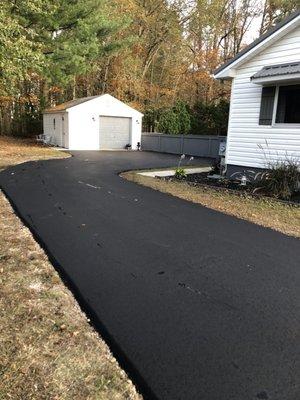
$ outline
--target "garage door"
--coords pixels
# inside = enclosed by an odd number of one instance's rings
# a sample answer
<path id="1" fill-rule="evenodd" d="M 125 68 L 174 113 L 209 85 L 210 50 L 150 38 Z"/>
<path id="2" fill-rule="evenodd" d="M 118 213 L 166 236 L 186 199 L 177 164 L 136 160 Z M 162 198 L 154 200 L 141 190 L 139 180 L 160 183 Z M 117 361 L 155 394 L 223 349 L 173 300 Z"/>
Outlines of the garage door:
<path id="1" fill-rule="evenodd" d="M 100 116 L 100 149 L 124 149 L 126 145 L 131 143 L 130 133 L 131 131 L 131 118 L 115 117 L 108 117 Z"/>

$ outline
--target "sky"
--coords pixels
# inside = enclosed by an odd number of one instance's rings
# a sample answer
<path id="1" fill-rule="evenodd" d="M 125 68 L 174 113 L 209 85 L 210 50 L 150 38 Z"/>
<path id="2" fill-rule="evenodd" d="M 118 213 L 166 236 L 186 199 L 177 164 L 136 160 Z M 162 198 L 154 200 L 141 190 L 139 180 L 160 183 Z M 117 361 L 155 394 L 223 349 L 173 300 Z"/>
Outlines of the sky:
<path id="1" fill-rule="evenodd" d="M 259 32 L 262 19 L 262 14 L 257 16 L 253 19 L 253 20 L 249 29 L 246 35 L 245 36 L 245 40 L 246 44 L 248 44 L 255 40 L 259 36 Z M 264 8 L 265 0 L 252 0 L 252 4 L 254 8 L 254 9 L 263 10 Z M 238 5 L 242 5 L 243 0 L 238 0 L 237 3 Z"/>
<path id="2" fill-rule="evenodd" d="M 256 39 L 258 38 L 262 17 L 262 15 L 257 15 L 253 20 L 245 36 L 243 45 L 248 44 L 252 42 Z M 265 0 L 251 0 L 251 5 L 254 9 L 258 9 L 263 10 Z M 184 0 L 185 4 L 185 12 L 183 12 L 188 14 L 188 13 L 192 10 L 195 5 L 195 0 Z M 242 6 L 242 2 L 246 0 L 237 0 L 237 7 Z M 176 2 L 176 0 L 166 0 L 171 4 L 172 2 Z"/>
<path id="3" fill-rule="evenodd" d="M 259 33 L 261 22 L 262 17 L 260 16 L 256 17 L 255 17 L 251 24 L 249 29 L 245 36 L 245 44 L 248 44 L 255 40 L 259 35 Z"/>

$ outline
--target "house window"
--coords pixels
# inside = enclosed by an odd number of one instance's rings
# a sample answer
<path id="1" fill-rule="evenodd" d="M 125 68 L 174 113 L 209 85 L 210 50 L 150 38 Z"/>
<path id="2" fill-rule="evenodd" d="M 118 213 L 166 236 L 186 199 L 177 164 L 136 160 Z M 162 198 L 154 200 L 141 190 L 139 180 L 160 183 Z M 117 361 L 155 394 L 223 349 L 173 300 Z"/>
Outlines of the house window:
<path id="1" fill-rule="evenodd" d="M 56 122 L 55 117 L 53 120 L 53 128 L 55 131 Z"/>
<path id="2" fill-rule="evenodd" d="M 260 109 L 259 124 L 262 125 L 271 125 L 272 123 L 274 104 L 275 95 L 276 91 L 276 87 L 274 86 L 270 86 L 272 87 L 263 87 L 262 89 L 261 104 Z"/>
<path id="3" fill-rule="evenodd" d="M 300 124 L 300 83 L 295 85 L 277 86 L 266 86 L 262 88 L 261 104 L 260 108 L 259 125 L 271 125 L 275 123 L 286 124 Z"/>
<path id="4" fill-rule="evenodd" d="M 279 87 L 277 107 L 276 118 L 276 123 L 300 123 L 300 84 L 296 85 L 284 86 Z"/>

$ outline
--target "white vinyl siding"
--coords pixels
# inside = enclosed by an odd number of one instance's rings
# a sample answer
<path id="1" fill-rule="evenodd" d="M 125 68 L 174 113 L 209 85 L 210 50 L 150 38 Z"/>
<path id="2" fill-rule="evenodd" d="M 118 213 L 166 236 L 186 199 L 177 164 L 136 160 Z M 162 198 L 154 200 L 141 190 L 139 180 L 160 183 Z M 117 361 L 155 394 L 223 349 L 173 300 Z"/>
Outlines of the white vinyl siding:
<path id="1" fill-rule="evenodd" d="M 67 113 L 51 113 L 47 114 L 43 114 L 43 125 L 44 133 L 47 137 L 51 137 L 51 143 L 60 147 L 64 147 L 63 139 L 62 135 L 63 127 L 63 122 L 65 125 L 65 131 L 67 128 Z M 62 118 L 64 118 L 64 121 L 62 121 Z"/>
<path id="2" fill-rule="evenodd" d="M 265 66 L 300 61 L 300 27 L 298 27 L 244 64 L 236 70 L 236 75 L 232 83 L 232 92 L 230 110 L 226 159 L 227 164 L 238 165 L 263 168 L 267 166 L 267 162 L 271 162 L 288 158 L 300 158 L 300 125 L 295 124 L 276 124 L 273 120 L 273 125 L 259 125 L 260 106 L 261 102 L 262 86 L 252 83 L 250 79 L 253 75 Z"/>
<path id="3" fill-rule="evenodd" d="M 73 150 L 97 150 L 101 149 L 100 137 L 99 133 L 101 120 L 100 116 L 111 117 L 120 117 L 129 118 L 131 121 L 131 133 L 129 142 L 134 150 L 137 148 L 137 143 L 140 142 L 141 138 L 142 114 L 128 106 L 124 103 L 113 97 L 107 94 L 104 95 L 68 109 L 69 121 L 69 148 Z"/>
<path id="4" fill-rule="evenodd" d="M 133 150 L 137 150 L 137 145 L 141 140 L 142 114 L 119 100 L 107 94 L 92 98 L 82 103 L 66 108 L 66 112 L 47 112 L 43 114 L 44 128 L 44 134 L 52 137 L 52 143 L 73 150 L 98 150 L 105 147 L 100 147 L 100 126 L 101 116 L 112 118 L 113 121 L 119 119 L 126 121 L 121 127 L 120 136 L 117 135 L 118 131 L 114 131 L 115 143 L 111 143 L 110 148 L 124 148 L 126 144 L 131 144 Z M 64 116 L 64 129 L 65 135 L 63 136 L 62 116 Z M 55 130 L 52 122 L 55 117 Z M 114 130 L 114 126 L 109 128 Z"/>

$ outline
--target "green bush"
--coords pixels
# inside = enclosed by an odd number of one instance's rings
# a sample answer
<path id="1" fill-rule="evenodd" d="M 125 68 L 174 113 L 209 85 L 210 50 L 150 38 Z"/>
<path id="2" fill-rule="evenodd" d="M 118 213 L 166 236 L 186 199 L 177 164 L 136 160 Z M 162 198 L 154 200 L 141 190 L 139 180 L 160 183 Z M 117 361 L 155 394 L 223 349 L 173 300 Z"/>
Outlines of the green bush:
<path id="1" fill-rule="evenodd" d="M 229 102 L 222 100 L 218 103 L 211 103 L 197 102 L 194 106 L 190 107 L 183 101 L 178 101 L 173 107 L 165 109 L 156 109 L 150 108 L 144 111 L 143 127 L 144 131 L 148 132 L 157 131 L 162 133 L 171 134 L 226 135 L 228 122 L 229 108 Z"/>
<path id="2" fill-rule="evenodd" d="M 177 167 L 179 168 L 176 168 L 175 173 L 175 175 L 174 175 L 176 179 L 181 179 L 179 180 L 186 178 L 187 175 L 185 169 L 181 167 Z"/>
<path id="3" fill-rule="evenodd" d="M 178 119 L 179 131 L 180 134 L 186 134 L 190 133 L 191 127 L 191 117 L 190 112 L 187 105 L 183 102 L 182 101 L 178 101 L 175 105 L 174 107 L 174 111 L 177 116 Z"/>
<path id="4" fill-rule="evenodd" d="M 227 131 L 228 124 L 229 110 L 229 101 L 222 100 L 218 103 L 206 103 L 199 101 L 192 107 L 191 112 L 191 134 L 222 135 L 226 135 Z"/>
<path id="5" fill-rule="evenodd" d="M 162 110 L 160 109 L 149 108 L 144 111 L 143 124 L 143 132 L 153 132 L 157 131 L 158 123 Z"/>
<path id="6" fill-rule="evenodd" d="M 161 133 L 172 134 L 180 134 L 180 125 L 178 116 L 174 111 L 173 109 L 169 109 L 162 113 L 159 119 L 158 127 L 157 127 L 159 132 Z"/>
<path id="7" fill-rule="evenodd" d="M 296 160 L 286 160 L 278 163 L 270 164 L 268 170 L 262 173 L 257 175 L 256 181 L 258 181 L 257 185 L 261 188 L 266 192 L 274 197 L 286 200 L 290 199 L 295 192 L 299 190 L 300 176 L 300 163 Z"/>
<path id="8" fill-rule="evenodd" d="M 162 133 L 171 134 L 189 134 L 191 127 L 191 117 L 190 112 L 187 105 L 183 101 L 178 101 L 173 107 L 160 112 L 158 120 L 157 130 Z"/>

